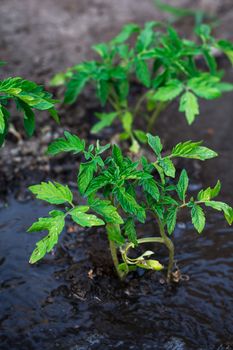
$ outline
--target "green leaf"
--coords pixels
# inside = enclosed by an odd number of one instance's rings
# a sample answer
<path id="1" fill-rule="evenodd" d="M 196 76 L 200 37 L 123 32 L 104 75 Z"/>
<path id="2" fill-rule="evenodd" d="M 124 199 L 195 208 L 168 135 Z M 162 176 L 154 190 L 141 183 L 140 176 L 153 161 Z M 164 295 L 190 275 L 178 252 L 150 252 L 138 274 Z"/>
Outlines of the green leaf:
<path id="1" fill-rule="evenodd" d="M 50 108 L 48 111 L 52 118 L 58 123 L 60 122 L 60 119 L 58 113 L 55 108 Z"/>
<path id="2" fill-rule="evenodd" d="M 97 82 L 97 95 L 100 100 L 102 106 L 105 106 L 106 103 L 108 98 L 110 87 L 109 82 L 105 80 L 101 79 Z"/>
<path id="3" fill-rule="evenodd" d="M 70 211 L 70 214 L 73 220 L 74 221 L 79 225 L 83 227 L 88 227 L 105 225 L 104 221 L 98 218 L 94 215 L 92 214 L 88 214 L 79 209 L 79 207 L 76 207 Z"/>
<path id="4" fill-rule="evenodd" d="M 133 243 L 136 247 L 138 244 L 137 239 L 137 235 L 135 225 L 133 218 L 128 218 L 125 223 L 124 228 L 125 235 L 128 237 L 129 241 Z"/>
<path id="5" fill-rule="evenodd" d="M 128 133 L 130 133 L 132 128 L 133 118 L 132 114 L 130 112 L 126 112 L 122 117 L 122 123 L 124 130 Z"/>
<path id="6" fill-rule="evenodd" d="M 198 102 L 196 96 L 192 93 L 188 91 L 182 95 L 180 100 L 179 111 L 181 112 L 185 112 L 185 115 L 189 125 L 192 124 L 195 119 L 198 114 L 199 116 L 199 107 Z"/>
<path id="7" fill-rule="evenodd" d="M 133 141 L 131 145 L 129 150 L 131 150 L 129 151 L 135 154 L 139 154 L 138 153 L 140 149 L 140 146 L 137 140 L 135 139 L 133 139 Z"/>
<path id="8" fill-rule="evenodd" d="M 141 130 L 134 130 L 133 132 L 138 140 L 142 143 L 145 143 L 143 144 L 147 143 L 147 137 L 145 132 Z"/>
<path id="9" fill-rule="evenodd" d="M 121 206 L 125 212 L 136 216 L 140 222 L 144 223 L 145 222 L 145 218 L 146 216 L 144 208 L 143 208 L 136 202 L 135 198 L 125 191 L 125 188 L 117 188 L 116 191 L 116 197 Z"/>
<path id="10" fill-rule="evenodd" d="M 0 147 L 1 147 L 5 140 L 6 135 L 8 131 L 8 120 L 10 116 L 9 113 L 6 108 L 1 105 L 0 106 L 0 114 L 3 114 L 4 122 L 4 128 L 3 133 L 0 133 Z"/>
<path id="11" fill-rule="evenodd" d="M 210 38 L 211 31 L 211 27 L 209 25 L 205 24 L 201 24 L 195 28 L 195 30 L 196 34 L 200 36 L 201 37 L 204 42 L 205 40 Z"/>
<path id="12" fill-rule="evenodd" d="M 183 169 L 180 175 L 179 181 L 178 181 L 176 189 L 177 189 L 177 193 L 178 195 L 180 200 L 185 201 L 186 194 L 188 187 L 189 183 L 189 179 L 187 173 L 185 169 Z"/>
<path id="13" fill-rule="evenodd" d="M 211 207 L 216 210 L 221 211 L 223 211 L 225 218 L 227 221 L 229 225 L 231 225 L 233 221 L 233 210 L 230 206 L 223 202 L 217 201 L 205 201 L 205 203 L 204 203 L 207 207 Z"/>
<path id="14" fill-rule="evenodd" d="M 105 43 L 100 43 L 95 45 L 94 46 L 93 44 L 92 49 L 95 51 L 101 56 L 99 57 L 106 58 L 108 55 L 108 45 Z"/>
<path id="15" fill-rule="evenodd" d="M 139 31 L 139 26 L 133 23 L 130 23 L 124 26 L 123 27 L 121 31 L 111 42 L 112 44 L 117 45 L 115 44 L 120 44 L 124 42 L 134 33 Z"/>
<path id="16" fill-rule="evenodd" d="M 64 73 L 58 73 L 50 80 L 49 85 L 53 87 L 56 87 L 64 85 L 66 81 L 66 74 Z"/>
<path id="17" fill-rule="evenodd" d="M 32 136 L 35 130 L 35 115 L 33 111 L 32 111 L 30 107 L 26 106 L 25 105 L 24 112 L 24 127 L 28 136 Z"/>
<path id="18" fill-rule="evenodd" d="M 194 203 L 192 208 L 191 210 L 191 214 L 192 222 L 196 230 L 200 233 L 202 232 L 205 226 L 205 216 L 202 208 L 198 205 Z"/>
<path id="19" fill-rule="evenodd" d="M 178 208 L 176 207 L 172 207 L 168 210 L 168 214 L 166 218 L 166 221 L 167 229 L 170 236 L 173 232 L 175 228 L 176 224 Z"/>
<path id="20" fill-rule="evenodd" d="M 126 77 L 124 80 L 119 80 L 115 82 L 116 87 L 118 95 L 119 95 L 120 102 L 123 104 L 126 104 L 126 102 L 125 102 L 129 93 L 129 82 Z"/>
<path id="21" fill-rule="evenodd" d="M 5 130 L 5 121 L 4 114 L 2 109 L 2 105 L 0 103 L 0 134 L 3 134 Z"/>
<path id="22" fill-rule="evenodd" d="M 85 163 L 81 163 L 80 166 L 78 177 L 78 188 L 81 195 L 84 195 L 90 183 L 93 178 L 94 172 L 96 169 L 96 163 L 94 160 L 90 160 L 92 161 Z"/>
<path id="23" fill-rule="evenodd" d="M 64 103 L 69 104 L 70 104 L 74 103 L 80 93 L 83 89 L 89 78 L 86 74 L 82 73 L 77 73 L 79 74 L 73 75 L 73 76 L 69 82 L 67 84 L 67 88 L 65 94 Z"/>
<path id="24" fill-rule="evenodd" d="M 94 134 L 99 133 L 102 129 L 111 125 L 116 118 L 118 114 L 119 113 L 114 112 L 110 113 L 96 113 L 96 117 L 97 115 L 100 120 L 100 121 L 93 126 L 91 130 L 91 133 Z"/>
<path id="25" fill-rule="evenodd" d="M 192 158 L 193 159 L 204 160 L 213 158 L 217 156 L 217 153 L 206 147 L 202 146 L 200 146 L 202 142 L 198 142 L 186 141 L 187 142 L 182 142 L 176 145 L 172 150 L 172 157 Z"/>
<path id="26" fill-rule="evenodd" d="M 211 76 L 210 74 L 206 73 L 202 73 L 199 77 L 195 77 L 190 79 L 188 82 L 188 87 L 198 96 L 207 99 L 213 99 L 217 98 L 221 96 L 221 92 L 219 88 L 218 89 L 218 85 L 220 78 L 215 76 Z"/>
<path id="27" fill-rule="evenodd" d="M 217 44 L 217 47 L 225 53 L 228 57 L 231 63 L 233 64 L 233 43 L 229 41 L 225 40 L 219 40 Z"/>
<path id="28" fill-rule="evenodd" d="M 10 95 L 24 102 L 28 105 L 36 109 L 40 110 L 44 110 L 49 109 L 54 107 L 54 104 L 59 101 L 51 99 L 51 94 L 43 90 L 42 86 L 39 86 L 33 82 L 27 80 L 23 80 L 23 79 L 19 77 L 13 78 L 8 78 L 0 82 L 0 90 L 8 95 Z"/>
<path id="29" fill-rule="evenodd" d="M 165 86 L 159 88 L 157 92 L 154 94 L 153 98 L 158 101 L 169 101 L 177 97 L 183 90 L 183 84 L 178 80 L 174 79 L 169 81 L 165 84 Z"/>
<path id="30" fill-rule="evenodd" d="M 37 185 L 30 186 L 29 189 L 32 193 L 36 195 L 36 198 L 46 201 L 49 203 L 54 204 L 72 203 L 73 197 L 72 193 L 69 188 L 68 186 L 64 186 L 56 182 L 52 183 L 53 182 L 41 182 L 41 184 Z"/>
<path id="31" fill-rule="evenodd" d="M 64 133 L 65 138 L 59 138 L 54 141 L 49 145 L 47 153 L 51 155 L 55 155 L 60 153 L 63 152 L 71 152 L 75 154 L 82 152 L 85 150 L 85 141 L 80 139 L 79 137 L 70 133 L 66 131 Z"/>
<path id="32" fill-rule="evenodd" d="M 162 11 L 163 11 L 178 17 L 184 17 L 192 15 L 195 13 L 194 11 L 187 8 L 183 8 L 179 6 L 180 7 L 173 6 L 164 2 L 160 0 L 154 0 L 155 5 Z"/>
<path id="33" fill-rule="evenodd" d="M 135 65 L 136 75 L 139 81 L 144 85 L 149 88 L 150 86 L 150 72 L 148 68 L 147 63 L 143 60 L 137 60 L 139 59 L 135 60 Z"/>
<path id="34" fill-rule="evenodd" d="M 45 230 L 49 230 L 49 234 L 41 240 L 40 241 L 36 243 L 36 247 L 32 254 L 30 258 L 30 263 L 32 264 L 43 258 L 46 253 L 51 251 L 55 245 L 58 241 L 59 236 L 63 229 L 65 224 L 64 215 L 65 214 L 50 218 L 39 218 L 39 220 L 32 225 L 28 230 L 28 232 L 36 232 Z"/>
<path id="35" fill-rule="evenodd" d="M 91 209 L 100 215 L 103 216 L 104 220 L 108 223 L 123 224 L 123 220 L 119 214 L 116 207 L 112 206 L 110 201 L 106 200 L 101 200 L 97 199 L 90 203 L 90 205 Z"/>
<path id="36" fill-rule="evenodd" d="M 144 51 L 149 48 L 150 45 L 152 44 L 154 36 L 154 32 L 153 27 L 158 23 L 154 21 L 150 21 L 152 22 L 147 22 L 145 25 L 145 27 L 140 33 L 138 36 L 136 44 L 136 48 L 137 52 L 141 52 Z"/>
<path id="37" fill-rule="evenodd" d="M 171 45 L 176 48 L 176 49 L 181 50 L 183 43 L 176 30 L 171 26 L 169 26 L 167 30 L 170 43 L 170 45 Z"/>
<path id="38" fill-rule="evenodd" d="M 151 179 L 148 179 L 141 181 L 142 186 L 145 192 L 149 193 L 157 202 L 159 200 L 160 195 L 158 187 L 154 179 L 150 178 Z"/>
<path id="39" fill-rule="evenodd" d="M 123 157 L 121 149 L 116 145 L 114 143 L 112 150 L 112 156 L 116 164 L 120 167 L 122 166 L 124 158 Z"/>
<path id="40" fill-rule="evenodd" d="M 51 227 L 51 222 L 52 224 L 54 220 L 49 217 L 50 218 L 45 217 L 47 218 L 39 218 L 38 221 L 34 222 L 27 230 L 27 232 L 38 232 L 42 231 L 47 230 Z"/>
<path id="41" fill-rule="evenodd" d="M 221 188 L 221 184 L 219 180 L 218 180 L 214 188 L 212 188 L 208 187 L 207 189 L 203 190 L 200 191 L 197 196 L 198 201 L 208 201 L 213 198 L 217 196 L 219 193 Z"/>
<path id="42" fill-rule="evenodd" d="M 33 135 L 35 128 L 35 115 L 30 106 L 28 105 L 24 102 L 19 99 L 18 98 L 18 103 L 21 110 L 23 110 L 24 116 L 24 127 L 28 136 L 30 137 Z"/>
<path id="43" fill-rule="evenodd" d="M 160 156 L 162 149 L 163 148 L 159 136 L 152 136 L 152 135 L 148 133 L 147 135 L 148 141 L 149 146 L 151 147 L 154 152 L 155 152 L 156 156 Z"/>
<path id="44" fill-rule="evenodd" d="M 172 161 L 167 157 L 164 158 L 160 160 L 159 161 L 159 165 L 163 170 L 166 176 L 168 176 L 174 178 L 175 176 L 176 170 Z"/>
<path id="45" fill-rule="evenodd" d="M 137 263 L 137 266 L 141 268 L 154 270 L 156 271 L 160 271 L 164 268 L 162 264 L 158 261 L 156 260 L 152 260 L 148 259 L 150 260 L 143 260 L 141 263 Z"/>
<path id="46" fill-rule="evenodd" d="M 118 80 L 123 80 L 127 79 L 126 70 L 121 66 L 116 66 L 112 68 L 111 67 L 109 74 L 110 74 L 110 78 Z"/>
<path id="47" fill-rule="evenodd" d="M 122 236 L 120 226 L 118 224 L 114 224 L 110 223 L 112 224 L 107 224 L 107 230 L 108 238 L 112 241 L 116 242 L 117 244 L 121 245 L 125 243 L 125 238 Z"/>
<path id="48" fill-rule="evenodd" d="M 153 165 L 156 169 L 160 177 L 161 183 L 164 184 L 165 184 L 165 178 L 163 169 L 155 162 L 154 161 Z"/>
<path id="49" fill-rule="evenodd" d="M 222 92 L 229 92 L 233 91 L 233 84 L 231 83 L 221 82 L 217 84 L 217 88 Z"/>
<path id="50" fill-rule="evenodd" d="M 101 154 L 110 148 L 112 146 L 109 144 L 107 144 L 103 146 L 100 145 L 99 140 L 97 140 L 96 150 L 96 154 L 100 155 Z"/>
<path id="51" fill-rule="evenodd" d="M 85 196 L 88 196 L 105 186 L 109 183 L 109 178 L 104 175 L 106 174 L 100 174 L 100 175 L 92 179 L 88 186 L 86 191 L 85 192 Z"/>
<path id="52" fill-rule="evenodd" d="M 211 50 L 206 48 L 204 48 L 202 49 L 203 55 L 208 66 L 210 70 L 210 73 L 214 75 L 215 73 L 216 75 L 217 69 L 217 65 L 215 57 L 211 54 Z"/>

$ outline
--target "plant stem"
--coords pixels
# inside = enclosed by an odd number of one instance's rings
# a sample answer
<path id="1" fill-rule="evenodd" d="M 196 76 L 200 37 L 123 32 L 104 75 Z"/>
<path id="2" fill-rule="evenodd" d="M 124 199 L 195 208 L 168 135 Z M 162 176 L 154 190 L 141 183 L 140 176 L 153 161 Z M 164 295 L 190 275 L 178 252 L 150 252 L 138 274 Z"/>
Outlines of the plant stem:
<path id="1" fill-rule="evenodd" d="M 106 228 L 108 236 L 110 250 L 114 266 L 118 276 L 121 280 L 124 278 L 124 272 L 120 271 L 118 265 L 119 267 L 119 262 L 117 254 L 117 248 L 115 242 L 110 239 L 110 235 L 113 231 L 118 230 L 120 230 L 120 228 L 119 224 L 115 224 L 109 223 L 106 226 Z"/>
<path id="2" fill-rule="evenodd" d="M 146 238 L 142 238 L 137 240 L 138 244 L 149 243 L 153 242 L 154 243 L 158 243 L 165 244 L 164 239 L 160 237 L 148 237 Z M 122 257 L 126 264 L 127 263 L 128 265 L 130 259 L 127 256 L 127 254 L 130 248 L 134 248 L 135 246 L 135 244 L 131 242 L 130 242 L 126 244 L 123 250 L 121 250 Z"/>
<path id="3" fill-rule="evenodd" d="M 170 238 L 167 236 L 165 231 L 164 226 L 160 219 L 156 216 L 155 216 L 159 226 L 160 234 L 164 241 L 164 243 L 168 249 L 169 251 L 169 260 L 167 272 L 167 282 L 170 282 L 171 280 L 173 264 L 174 264 L 174 245 Z"/>
<path id="4" fill-rule="evenodd" d="M 147 132 L 151 132 L 152 129 L 155 122 L 160 114 L 165 108 L 167 104 L 163 102 L 159 102 L 156 108 L 152 114 L 149 120 L 147 128 Z"/>
<path id="5" fill-rule="evenodd" d="M 145 237 L 147 238 L 142 238 L 137 240 L 138 244 L 149 243 L 153 242 L 154 243 L 162 243 L 162 244 L 164 243 L 164 239 L 160 237 Z M 130 248 L 134 248 L 134 243 L 130 242 L 128 243 L 127 243 L 124 249 L 125 252 L 127 253 L 127 252 Z"/>
<path id="6" fill-rule="evenodd" d="M 146 98 L 148 92 L 147 92 L 143 94 L 138 100 L 134 109 L 134 114 L 133 112 L 134 117 L 135 117 L 137 113 L 138 113 L 140 109 L 142 104 Z"/>

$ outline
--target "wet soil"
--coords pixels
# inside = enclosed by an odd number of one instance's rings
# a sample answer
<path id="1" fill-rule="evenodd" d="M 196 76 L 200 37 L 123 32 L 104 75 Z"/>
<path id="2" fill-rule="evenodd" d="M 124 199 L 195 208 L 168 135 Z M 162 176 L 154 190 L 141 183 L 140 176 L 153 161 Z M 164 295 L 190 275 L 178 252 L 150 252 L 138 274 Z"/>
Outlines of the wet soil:
<path id="1" fill-rule="evenodd" d="M 119 283 L 113 272 L 105 234 L 102 230 L 77 231 L 76 227 L 68 225 L 58 247 L 54 253 L 35 266 L 30 266 L 27 261 L 30 254 L 39 235 L 26 233 L 27 226 L 39 216 L 44 216 L 49 208 L 36 202 L 19 203 L 11 198 L 9 206 L 0 210 L 1 233 L 0 238 L 0 345 L 1 350 L 52 349 L 66 350 L 107 349 L 127 349 L 138 350 L 145 349 L 168 350 L 229 350 L 233 348 L 233 330 L 232 297 L 233 283 L 232 279 L 233 267 L 232 251 L 233 245 L 231 237 L 233 229 L 228 227 L 218 215 L 210 216 L 204 233 L 200 237 L 195 233 L 190 222 L 179 221 L 174 236 L 174 242 L 176 246 L 176 261 L 183 275 L 189 275 L 189 280 L 169 287 L 161 282 L 164 274 L 139 271 L 131 275 L 125 283 Z M 161 261 L 166 263 L 166 252 L 159 250 L 155 252 Z M 155 232 L 154 223 L 148 223 L 147 232 Z"/>

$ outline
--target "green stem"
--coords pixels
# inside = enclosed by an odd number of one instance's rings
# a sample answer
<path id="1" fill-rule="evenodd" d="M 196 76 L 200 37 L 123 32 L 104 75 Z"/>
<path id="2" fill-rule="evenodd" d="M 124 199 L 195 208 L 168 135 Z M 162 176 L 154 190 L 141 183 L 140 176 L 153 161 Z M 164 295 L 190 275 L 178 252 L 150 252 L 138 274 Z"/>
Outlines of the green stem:
<path id="1" fill-rule="evenodd" d="M 119 267 L 119 262 L 117 254 L 117 248 L 115 242 L 110 239 L 110 235 L 116 230 L 120 230 L 120 228 L 119 224 L 115 224 L 109 223 L 106 226 L 106 228 L 108 236 L 109 244 L 111 255 L 116 272 L 118 276 L 121 280 L 124 278 L 124 272 L 120 271 L 118 265 Z"/>
<path id="2" fill-rule="evenodd" d="M 160 234 L 164 241 L 164 243 L 166 246 L 169 252 L 169 260 L 167 272 L 167 281 L 169 282 L 171 281 L 173 265 L 174 265 L 174 245 L 170 238 L 167 236 L 165 231 L 164 226 L 160 219 L 156 216 L 156 220 L 157 220 L 160 232 Z"/>
<path id="3" fill-rule="evenodd" d="M 146 238 L 142 238 L 137 240 L 138 244 L 149 243 L 159 243 L 164 244 L 164 239 L 160 237 L 148 237 Z M 126 264 L 129 263 L 129 260 L 137 260 L 135 259 L 129 259 L 127 255 L 128 252 L 130 248 L 134 248 L 135 246 L 135 244 L 131 242 L 128 242 L 121 251 L 122 257 L 124 261 Z"/>
<path id="4" fill-rule="evenodd" d="M 134 117 L 136 116 L 140 109 L 142 104 L 146 98 L 146 97 L 148 93 L 148 91 L 145 91 L 147 92 L 143 94 L 138 100 L 134 109 Z"/>
<path id="5" fill-rule="evenodd" d="M 154 124 L 157 119 L 162 111 L 166 108 L 167 104 L 163 102 L 159 102 L 156 109 L 155 109 L 150 118 L 148 124 L 147 128 L 147 132 L 151 132 Z"/>
<path id="6" fill-rule="evenodd" d="M 145 237 L 147 238 L 142 238 L 137 240 L 138 244 L 149 243 L 153 242 L 154 243 L 162 243 L 162 244 L 164 243 L 164 239 L 160 237 Z M 130 248 L 134 248 L 134 243 L 130 242 L 128 243 L 127 243 L 124 249 L 125 252 L 127 253 L 127 252 Z"/>

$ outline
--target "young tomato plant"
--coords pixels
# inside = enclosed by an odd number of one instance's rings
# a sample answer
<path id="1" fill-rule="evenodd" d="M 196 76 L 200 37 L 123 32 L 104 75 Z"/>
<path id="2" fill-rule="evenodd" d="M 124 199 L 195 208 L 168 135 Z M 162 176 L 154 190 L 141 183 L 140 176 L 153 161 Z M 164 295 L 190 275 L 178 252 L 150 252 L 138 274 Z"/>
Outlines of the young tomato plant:
<path id="1" fill-rule="evenodd" d="M 158 22 L 149 22 L 142 28 L 135 24 L 127 24 L 113 40 L 107 43 L 102 43 L 92 47 L 99 54 L 100 59 L 96 61 L 86 61 L 68 69 L 65 73 L 59 73 L 52 79 L 51 84 L 56 86 L 65 84 L 66 88 L 64 102 L 68 104 L 74 103 L 80 93 L 88 83 L 93 85 L 102 106 L 108 105 L 108 109 L 102 113 L 96 113 L 96 117 L 100 120 L 92 127 L 92 133 L 97 134 L 104 128 L 110 126 L 116 119 L 120 120 L 123 131 L 120 135 L 121 140 L 130 140 L 132 152 L 137 153 L 139 149 L 139 142 L 146 143 L 146 133 L 151 131 L 158 117 L 171 101 L 179 98 L 179 111 L 184 113 L 188 123 L 192 124 L 199 113 L 199 99 L 214 99 L 220 97 L 223 92 L 232 90 L 233 84 L 222 82 L 222 71 L 218 71 L 218 66 L 214 54 L 215 50 L 222 51 L 233 63 L 233 44 L 225 40 L 217 40 L 212 36 L 210 27 L 204 24 L 197 26 L 195 30 L 197 42 L 180 37 L 172 26 L 165 29 L 164 25 Z M 132 82 L 136 79 L 141 85 L 144 90 L 136 102 L 132 92 Z M 146 130 L 137 130 L 137 119 L 143 116 L 145 120 Z M 206 65 L 200 65 L 200 58 L 204 61 Z"/>
<path id="2" fill-rule="evenodd" d="M 196 159 L 203 161 L 218 156 L 215 152 L 201 145 L 201 142 L 188 141 L 177 144 L 168 155 L 162 155 L 163 148 L 159 137 L 147 133 L 147 142 L 154 152 L 155 159 L 150 163 L 144 156 L 136 162 L 129 157 L 124 156 L 120 148 L 116 145 L 109 145 L 101 146 L 97 140 L 96 146 L 91 145 L 87 148 L 84 141 L 65 131 L 65 136 L 54 141 L 48 148 L 48 154 L 54 155 L 64 152 L 78 153 L 83 155 L 83 161 L 80 165 L 77 177 L 77 185 L 80 198 L 87 200 L 85 205 L 74 202 L 72 192 L 68 187 L 58 183 L 46 182 L 29 187 L 30 191 L 39 199 L 55 205 L 63 205 L 63 207 L 50 212 L 48 217 L 41 218 L 29 228 L 29 232 L 48 230 L 48 235 L 38 242 L 29 262 L 34 263 L 41 259 L 46 253 L 51 251 L 57 242 L 65 224 L 65 220 L 68 216 L 76 223 L 82 227 L 105 226 L 114 265 L 119 277 L 124 278 L 128 272 L 139 267 L 146 269 L 160 270 L 164 267 L 158 260 L 151 258 L 153 251 L 147 251 L 136 258 L 129 258 L 129 249 L 145 243 L 156 243 L 165 245 L 168 250 L 169 256 L 167 271 L 167 280 L 171 281 L 174 256 L 174 246 L 170 237 L 175 229 L 178 212 L 184 209 L 190 210 L 192 222 L 196 230 L 201 233 L 205 226 L 205 215 L 202 207 L 209 207 L 223 212 L 228 223 L 232 225 L 233 217 L 233 210 L 229 205 L 212 199 L 218 195 L 221 186 L 219 180 L 214 188 L 209 188 L 202 190 L 197 194 L 197 198 L 187 196 L 189 180 L 186 170 L 182 170 L 177 182 L 176 177 L 176 169 L 172 160 L 178 157 Z M 145 225 L 147 216 L 157 221 L 158 235 L 153 234 L 138 238 L 136 225 L 138 221 Z"/>
<path id="3" fill-rule="evenodd" d="M 23 113 L 24 123 L 24 127 L 26 132 L 28 136 L 32 136 L 34 132 L 35 128 L 35 117 L 34 110 L 48 110 L 52 117 L 58 122 L 59 118 L 57 112 L 54 107 L 58 101 L 53 99 L 51 94 L 45 91 L 42 86 L 39 86 L 35 83 L 31 81 L 22 79 L 21 77 L 10 77 L 0 81 L 0 148 L 4 142 L 6 135 L 8 131 L 10 114 L 7 108 L 9 101 L 13 100 L 16 104 L 18 110 Z M 0 62 L 0 66 L 4 64 L 4 62 Z"/>
<path id="4" fill-rule="evenodd" d="M 195 25 L 196 26 L 198 26 L 202 24 L 207 21 L 210 25 L 216 25 L 217 20 L 216 16 L 205 11 L 201 9 L 192 9 L 184 7 L 170 5 L 163 1 L 159 0 L 154 0 L 154 1 L 156 8 L 165 13 L 169 14 L 171 16 L 167 19 L 169 23 L 173 23 L 179 20 L 187 17 L 192 18 L 194 19 Z"/>

